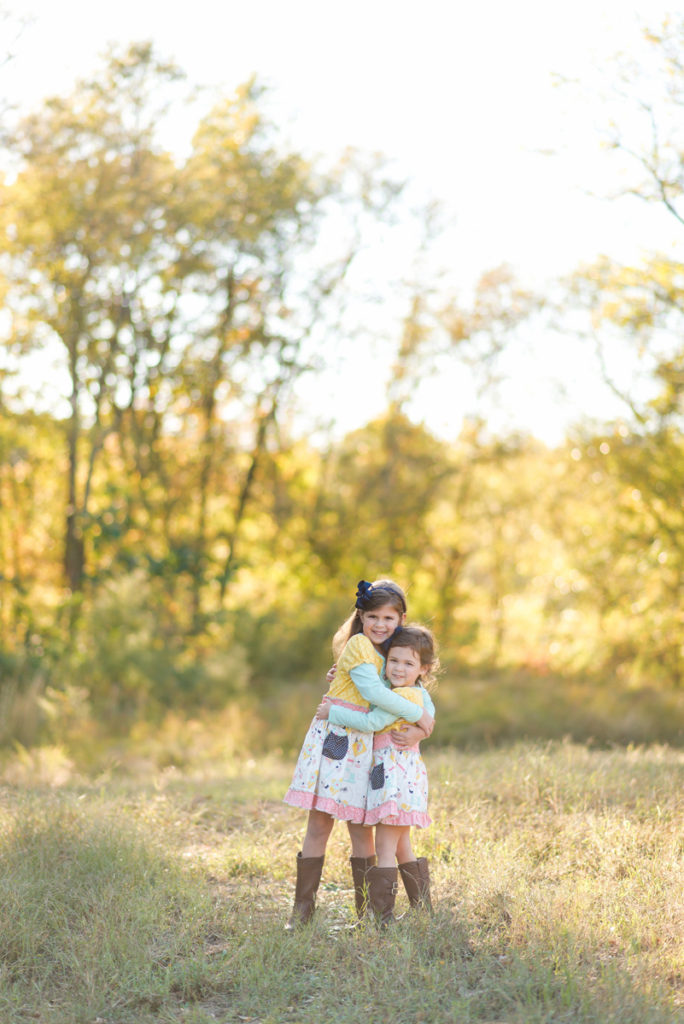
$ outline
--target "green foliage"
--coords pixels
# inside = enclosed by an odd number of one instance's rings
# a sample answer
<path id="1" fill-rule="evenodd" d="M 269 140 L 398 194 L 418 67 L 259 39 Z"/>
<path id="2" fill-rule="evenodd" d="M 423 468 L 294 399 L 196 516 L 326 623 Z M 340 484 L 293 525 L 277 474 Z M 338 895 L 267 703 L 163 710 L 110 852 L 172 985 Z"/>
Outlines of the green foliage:
<path id="1" fill-rule="evenodd" d="M 165 708 L 192 710 L 199 706 L 210 710 L 221 707 L 246 687 L 248 672 L 243 646 L 216 627 L 194 646 L 175 634 L 157 584 L 140 573 L 118 579 L 101 589 L 79 622 L 78 637 L 68 667 L 70 678 L 87 689 L 97 715 L 124 721 L 146 716 L 154 718 Z"/>
<path id="2" fill-rule="evenodd" d="M 575 618 L 585 617 L 588 607 L 596 614 L 603 641 L 596 654 L 602 664 L 635 683 L 648 681 L 681 686 L 684 679 L 684 626 L 682 594 L 684 579 L 684 516 L 680 498 L 684 467 L 684 439 L 673 429 L 635 435 L 620 426 L 613 433 L 580 441 L 569 451 L 573 478 L 581 496 L 570 496 L 569 514 L 559 524 L 566 546 L 575 552 L 577 579 L 573 600 L 567 604 Z M 582 495 L 592 490 L 596 511 L 588 511 Z M 609 517 L 600 513 L 609 506 Z"/>
<path id="3" fill-rule="evenodd" d="M 82 590 L 95 547 L 108 538 L 122 542 L 141 529 L 160 533 L 164 546 L 178 552 L 196 585 L 192 598 L 193 629 L 203 617 L 201 586 L 218 578 L 222 597 L 235 565 L 237 537 L 258 464 L 264 459 L 282 396 L 309 364 L 303 349 L 313 320 L 324 320 L 327 303 L 340 287 L 354 252 L 334 250 L 334 265 L 313 266 L 305 283 L 299 266 L 316 244 L 321 207 L 341 184 L 313 170 L 298 154 L 288 153 L 259 106 L 259 90 L 252 84 L 242 88 L 200 121 L 187 161 L 177 164 L 155 139 L 156 128 L 171 104 L 169 86 L 181 77 L 179 70 L 158 58 L 149 45 L 138 45 L 110 58 L 99 78 L 80 83 L 72 97 L 54 99 L 18 124 L 7 144 L 18 173 L 2 187 L 3 266 L 11 325 L 7 347 L 19 358 L 32 351 L 59 351 L 69 382 L 65 443 L 64 576 L 70 590 Z M 95 494 L 103 461 L 116 462 L 127 479 L 140 482 L 137 489 L 115 487 L 105 507 Z M 246 417 L 257 421 L 252 454 L 240 459 L 226 421 L 232 417 L 240 434 Z M 170 436 L 185 438 L 184 452 L 169 451 Z M 113 536 L 113 522 L 126 527 L 125 535 Z M 360 209 L 370 205 L 363 195 L 352 197 Z M 170 495 L 172 481 L 184 491 Z"/>
<path id="4" fill-rule="evenodd" d="M 411 618 L 427 621 L 438 634 L 446 680 L 520 680 L 517 709 L 486 685 L 458 715 L 444 716 L 453 736 L 496 742 L 514 735 L 596 735 L 602 741 L 681 736 L 666 717 L 684 683 L 684 559 L 681 312 L 682 267 L 658 254 L 631 268 L 602 260 L 575 275 L 571 302 L 586 309 L 596 336 L 639 352 L 653 388 L 623 394 L 630 420 L 581 432 L 551 451 L 530 437 L 492 437 L 483 421 L 467 421 L 455 442 L 441 441 L 406 415 L 412 380 L 444 344 L 488 377 L 498 354 L 538 304 L 503 267 L 481 277 L 471 303 L 431 310 L 433 293 L 415 291 L 398 346 L 387 412 L 325 447 L 293 434 L 296 385 L 330 341 L 338 344 L 349 270 L 362 247 L 365 226 L 390 218 L 399 188 L 375 165 L 347 156 L 335 173 L 324 173 L 285 143 L 265 111 L 259 84 L 250 81 L 202 114 L 186 159 L 171 156 L 158 142 L 157 127 L 184 88 L 181 72 L 144 43 L 111 54 L 99 74 L 21 120 L 4 140 L 15 172 L 1 184 L 3 356 L 0 384 L 0 743 L 94 743 L 107 732 L 240 706 L 266 740 L 287 746 L 299 727 L 281 695 L 302 684 L 314 700 L 329 663 L 331 637 L 351 608 L 356 579 L 393 576 L 408 589 Z M 57 357 L 66 382 L 53 411 L 35 412 L 38 397 L 27 386 L 29 359 Z M 659 166 L 652 166 L 675 210 L 681 194 Z M 259 704 L 263 699 L 280 719 L 272 733 Z M 551 700 L 545 686 L 562 678 L 563 699 Z"/>
<path id="5" fill-rule="evenodd" d="M 306 595 L 286 593 L 259 615 L 249 607 L 243 608 L 232 616 L 234 634 L 243 648 L 258 692 L 264 693 L 271 689 L 279 689 L 290 685 L 292 681 L 318 679 L 319 685 L 324 686 L 324 676 L 332 661 L 331 638 L 346 614 L 346 609 L 337 604 L 307 603 Z"/>

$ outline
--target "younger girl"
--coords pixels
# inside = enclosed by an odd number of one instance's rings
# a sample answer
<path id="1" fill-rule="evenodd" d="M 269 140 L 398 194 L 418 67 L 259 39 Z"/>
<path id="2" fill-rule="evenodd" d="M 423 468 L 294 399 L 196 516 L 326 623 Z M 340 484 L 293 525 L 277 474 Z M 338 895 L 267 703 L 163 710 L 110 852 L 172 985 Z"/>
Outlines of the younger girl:
<path id="1" fill-rule="evenodd" d="M 307 922 L 313 914 L 328 839 L 336 819 L 347 821 L 352 846 L 351 864 L 358 914 L 363 912 L 365 874 L 375 861 L 372 831 L 363 827 L 373 749 L 369 732 L 332 725 L 316 717 L 308 730 L 285 802 L 309 810 L 306 835 L 297 862 L 297 878 L 294 907 L 288 927 Z M 431 730 L 434 708 L 428 697 L 426 709 L 391 692 L 379 678 L 384 666 L 383 647 L 398 627 L 406 620 L 406 601 L 402 589 L 391 580 L 379 580 L 372 584 L 362 580 L 358 585 L 355 609 L 334 637 L 333 648 L 337 661 L 337 671 L 328 694 L 334 705 L 363 713 L 371 703 L 391 713 L 393 721 L 398 716 L 417 724 L 427 732 Z"/>
<path id="2" fill-rule="evenodd" d="M 389 735 L 397 723 L 392 714 L 380 709 L 365 714 L 340 706 L 333 706 L 325 697 L 317 711 L 317 718 L 362 731 L 370 728 L 375 732 L 373 758 L 366 804 L 365 825 L 377 825 L 375 838 L 378 864 L 367 871 L 369 903 L 377 919 L 384 926 L 392 920 L 397 887 L 397 861 L 411 905 L 431 909 L 428 864 L 425 858 L 416 859 L 411 845 L 410 826 L 424 827 L 432 823 L 427 811 L 427 774 L 418 746 L 398 750 Z M 422 626 L 413 625 L 398 630 L 391 639 L 387 656 L 386 675 L 394 691 L 422 708 L 424 692 L 418 684 L 422 681 L 429 681 L 437 665 L 433 635 Z"/>

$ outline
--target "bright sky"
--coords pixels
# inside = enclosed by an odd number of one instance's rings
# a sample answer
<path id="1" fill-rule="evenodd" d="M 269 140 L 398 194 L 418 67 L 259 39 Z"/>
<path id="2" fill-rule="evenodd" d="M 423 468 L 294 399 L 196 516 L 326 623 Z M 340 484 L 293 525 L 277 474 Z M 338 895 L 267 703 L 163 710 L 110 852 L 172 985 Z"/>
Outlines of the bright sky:
<path id="1" fill-rule="evenodd" d="M 3 8 L 33 19 L 15 45 L 16 58 L 3 69 L 0 81 L 11 98 L 30 106 L 48 94 L 69 90 L 75 79 L 95 70 L 106 44 L 152 38 L 161 53 L 175 58 L 193 81 L 231 90 L 253 72 L 273 89 L 272 106 L 290 138 L 303 150 L 333 155 L 350 145 L 389 155 L 399 175 L 413 179 L 417 194 L 441 199 L 456 221 L 438 257 L 465 290 L 483 271 L 502 263 L 510 263 L 525 285 L 537 286 L 601 252 L 628 259 L 647 248 L 670 245 L 674 234 L 666 220 L 635 201 L 608 202 L 589 196 L 586 190 L 607 191 L 617 185 L 595 128 L 603 121 L 601 106 L 579 105 L 570 93 L 553 85 L 554 72 L 589 84 L 614 53 L 637 50 L 642 26 L 658 27 L 666 12 L 684 14 L 672 0 L 554 0 L 483 0 L 466 4 L 457 0 L 347 0 L 343 3 L 330 0 L 192 0 L 119 0 L 111 5 L 84 0 L 8 0 Z M 534 338 L 509 361 L 500 425 L 521 425 L 552 441 L 584 410 L 598 416 L 609 409 L 589 355 Z M 458 432 L 456 409 L 468 410 L 470 381 L 446 367 L 438 378 L 418 388 L 413 413 L 446 436 Z M 328 377 L 302 385 L 301 398 L 312 410 L 336 408 L 341 427 L 357 426 L 339 383 L 349 369 L 342 351 L 332 360 Z M 380 346 L 370 354 L 372 369 L 352 405 L 368 415 L 383 409 L 387 350 Z M 573 397 L 561 401 L 551 379 L 565 382 Z M 391 315 L 387 335 L 396 335 Z"/>

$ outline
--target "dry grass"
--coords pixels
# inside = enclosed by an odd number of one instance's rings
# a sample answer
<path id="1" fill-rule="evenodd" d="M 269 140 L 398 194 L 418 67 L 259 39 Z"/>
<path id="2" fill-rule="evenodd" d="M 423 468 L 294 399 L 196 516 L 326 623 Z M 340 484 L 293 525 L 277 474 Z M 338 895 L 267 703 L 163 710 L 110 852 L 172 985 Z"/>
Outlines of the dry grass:
<path id="1" fill-rule="evenodd" d="M 491 752 L 428 754 L 435 826 L 418 835 L 419 849 L 431 859 L 436 916 L 406 917 L 390 935 L 350 931 L 351 895 L 346 831 L 338 825 L 330 843 L 315 925 L 294 939 L 283 934 L 304 816 L 280 803 L 292 765 L 269 758 L 164 770 L 142 777 L 120 768 L 106 776 L 79 779 L 54 751 L 8 766 L 0 806 L 0 1020 L 4 1023 L 207 1024 L 211 1021 L 314 1024 L 333 1017 L 342 1024 L 444 1022 L 655 1024 L 684 1020 L 684 754 L 663 746 L 600 752 L 564 742 L 545 745 L 520 744 Z M 51 763 L 62 785 L 49 786 Z"/>

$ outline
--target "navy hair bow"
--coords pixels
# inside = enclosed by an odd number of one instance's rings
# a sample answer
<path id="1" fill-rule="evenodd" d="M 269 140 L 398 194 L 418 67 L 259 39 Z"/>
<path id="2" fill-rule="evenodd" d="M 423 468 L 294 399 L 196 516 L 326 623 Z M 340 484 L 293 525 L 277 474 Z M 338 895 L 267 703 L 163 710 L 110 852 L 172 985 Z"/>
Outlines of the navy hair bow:
<path id="1" fill-rule="evenodd" d="M 364 580 L 358 582 L 357 587 L 355 607 L 358 609 L 364 610 L 369 597 L 370 597 L 372 590 L 372 584 Z"/>

